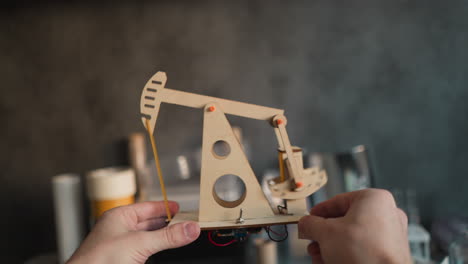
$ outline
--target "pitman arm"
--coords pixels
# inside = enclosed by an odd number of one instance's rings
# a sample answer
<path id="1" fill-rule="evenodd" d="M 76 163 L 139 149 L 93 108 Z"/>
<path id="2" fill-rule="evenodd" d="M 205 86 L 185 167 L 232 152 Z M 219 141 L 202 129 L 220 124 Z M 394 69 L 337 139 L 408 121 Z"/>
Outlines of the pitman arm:
<path id="1" fill-rule="evenodd" d="M 267 121 L 274 126 L 278 142 L 280 148 L 285 150 L 288 158 L 290 174 L 296 182 L 301 181 L 302 177 L 302 171 L 303 165 L 298 163 L 294 157 L 293 153 L 285 127 L 287 122 L 286 118 L 283 114 L 284 110 L 229 100 L 212 97 L 165 88 L 167 80 L 166 73 L 160 71 L 155 74 L 147 83 L 144 88 L 141 97 L 140 109 L 142 117 L 142 122 L 146 129 L 146 119 L 150 120 L 150 132 L 153 134 L 161 102 L 202 109 L 209 103 L 215 103 L 221 107 L 224 113 L 243 117 Z"/>

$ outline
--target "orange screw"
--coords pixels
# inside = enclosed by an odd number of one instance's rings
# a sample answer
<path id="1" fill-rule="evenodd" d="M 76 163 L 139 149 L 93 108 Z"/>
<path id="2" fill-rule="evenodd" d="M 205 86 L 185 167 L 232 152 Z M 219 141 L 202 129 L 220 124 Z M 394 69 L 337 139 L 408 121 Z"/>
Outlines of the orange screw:
<path id="1" fill-rule="evenodd" d="M 210 106 L 209 108 L 208 106 L 208 111 L 210 112 L 214 112 L 215 111 L 215 107 L 214 106 Z"/>
<path id="2" fill-rule="evenodd" d="M 277 125 L 279 125 L 283 124 L 283 120 L 281 119 L 277 119 L 279 120 L 276 120 Z"/>
<path id="3" fill-rule="evenodd" d="M 302 182 L 296 182 L 296 188 L 300 188 L 304 185 L 303 184 Z"/>

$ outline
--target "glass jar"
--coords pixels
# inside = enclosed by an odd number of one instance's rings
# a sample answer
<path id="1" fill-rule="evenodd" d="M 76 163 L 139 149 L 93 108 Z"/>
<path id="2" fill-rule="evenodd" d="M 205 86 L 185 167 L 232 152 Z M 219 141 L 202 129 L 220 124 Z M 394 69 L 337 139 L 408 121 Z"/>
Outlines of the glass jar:
<path id="1" fill-rule="evenodd" d="M 458 236 L 456 240 L 450 244 L 449 251 L 449 263 L 452 264 L 468 264 L 468 228 L 465 228 L 464 232 L 459 236 Z"/>

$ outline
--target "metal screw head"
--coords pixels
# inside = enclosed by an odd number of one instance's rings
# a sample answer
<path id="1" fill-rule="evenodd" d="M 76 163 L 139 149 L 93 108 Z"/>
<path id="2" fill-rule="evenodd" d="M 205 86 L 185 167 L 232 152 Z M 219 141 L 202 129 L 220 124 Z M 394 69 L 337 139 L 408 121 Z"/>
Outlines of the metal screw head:
<path id="1" fill-rule="evenodd" d="M 240 210 L 240 215 L 238 219 L 236 221 L 237 224 L 243 224 L 245 221 L 246 220 L 242 218 L 243 212 L 242 207 Z"/>

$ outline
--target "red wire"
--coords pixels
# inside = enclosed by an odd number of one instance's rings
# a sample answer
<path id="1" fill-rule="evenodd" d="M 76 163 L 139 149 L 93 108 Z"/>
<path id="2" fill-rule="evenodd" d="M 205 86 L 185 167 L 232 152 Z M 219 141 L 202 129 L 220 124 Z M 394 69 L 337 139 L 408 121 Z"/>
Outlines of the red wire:
<path id="1" fill-rule="evenodd" d="M 285 233 L 281 234 L 279 234 L 279 233 L 274 231 L 271 227 L 268 227 L 268 231 L 273 233 L 274 234 L 278 236 L 285 236 Z"/>
<path id="2" fill-rule="evenodd" d="M 237 241 L 234 239 L 226 243 L 222 244 L 215 242 L 212 237 L 212 231 L 209 231 L 208 236 L 209 241 L 214 245 L 217 246 L 222 247 L 227 246 L 235 242 Z"/>

